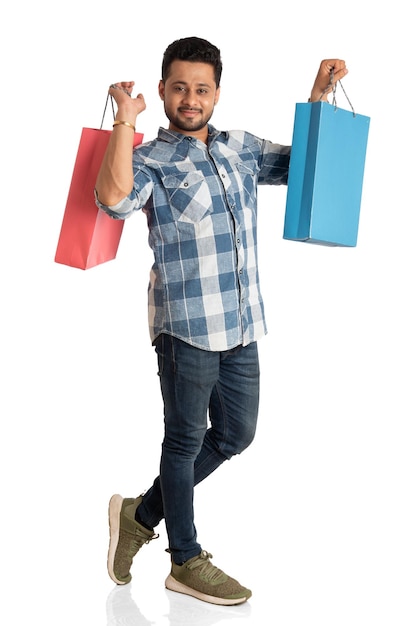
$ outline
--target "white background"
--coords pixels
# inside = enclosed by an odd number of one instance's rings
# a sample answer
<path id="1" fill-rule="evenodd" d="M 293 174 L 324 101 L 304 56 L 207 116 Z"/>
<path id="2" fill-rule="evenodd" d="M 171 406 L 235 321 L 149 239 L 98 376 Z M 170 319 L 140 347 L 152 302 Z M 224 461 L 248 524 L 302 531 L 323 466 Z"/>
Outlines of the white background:
<path id="1" fill-rule="evenodd" d="M 417 365 L 416 234 L 417 230 L 416 157 L 417 127 L 415 109 L 416 22 L 410 1 L 372 5 L 366 2 L 258 3 L 213 0 L 206 4 L 132 1 L 60 4 L 42 0 L 15 4 L 2 19 L 2 47 L 1 324 L 2 389 L 1 394 L 1 547 L 2 611 L 9 624 L 179 625 L 246 622 L 290 625 L 417 625 L 417 606 Z M 250 449 L 224 466 L 196 490 L 196 521 L 201 544 L 214 554 L 214 562 L 253 590 L 253 598 L 241 611 L 218 609 L 164 591 L 164 580 L 169 568 L 164 527 L 160 525 L 160 539 L 144 549 L 134 564 L 132 585 L 114 598 L 106 570 L 108 500 L 114 491 L 133 497 L 147 488 L 158 471 L 162 426 L 162 410 L 154 354 L 147 331 L 146 292 L 151 261 L 144 216 L 139 214 L 126 222 L 117 260 L 85 272 L 53 263 L 81 128 L 99 126 L 109 83 L 132 79 L 148 104 L 137 128 L 150 140 L 166 121 L 157 92 L 163 50 L 175 39 L 191 35 L 206 37 L 221 48 L 224 64 L 221 98 L 212 121 L 220 129 L 243 128 L 273 141 L 291 143 L 295 102 L 307 101 L 321 58 L 344 58 L 350 71 L 343 84 L 357 112 L 371 116 L 358 245 L 353 249 L 327 248 L 282 240 L 286 188 L 259 189 L 260 271 L 270 333 L 260 343 L 262 390 L 258 435 Z M 129 613 L 129 592 L 136 604 Z"/>

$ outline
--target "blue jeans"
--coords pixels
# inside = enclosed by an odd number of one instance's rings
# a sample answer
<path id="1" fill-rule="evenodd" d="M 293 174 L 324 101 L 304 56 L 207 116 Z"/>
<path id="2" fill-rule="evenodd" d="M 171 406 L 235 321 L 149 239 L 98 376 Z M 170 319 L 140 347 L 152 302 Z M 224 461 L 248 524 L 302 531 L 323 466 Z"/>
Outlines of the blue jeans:
<path id="1" fill-rule="evenodd" d="M 164 408 L 164 434 L 159 475 L 144 496 L 138 511 L 142 521 L 153 529 L 164 517 L 167 530 L 170 551 L 175 562 L 180 564 L 200 553 L 201 547 L 198 542 L 194 521 L 193 496 L 194 486 L 203 480 L 225 461 L 249 446 L 255 436 L 259 402 L 259 368 L 257 344 L 253 343 L 222 352 L 203 351 L 167 334 L 161 334 L 155 343 Z"/>

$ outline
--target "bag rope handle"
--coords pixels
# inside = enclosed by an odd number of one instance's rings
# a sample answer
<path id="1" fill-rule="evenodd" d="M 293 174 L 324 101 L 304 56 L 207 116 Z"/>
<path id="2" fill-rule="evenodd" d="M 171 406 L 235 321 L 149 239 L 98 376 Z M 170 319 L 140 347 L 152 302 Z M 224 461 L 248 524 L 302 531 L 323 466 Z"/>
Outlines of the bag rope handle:
<path id="1" fill-rule="evenodd" d="M 113 118 L 114 121 L 116 116 L 114 106 L 114 102 L 112 97 L 108 92 L 104 109 L 101 123 L 100 128 L 101 131 L 102 129 L 106 112 L 109 100 L 110 98 L 111 103 Z"/>
<path id="2" fill-rule="evenodd" d="M 112 108 L 113 120 L 115 121 L 116 116 L 115 111 L 114 104 L 114 100 L 112 96 L 108 93 L 107 96 L 104 110 L 100 127 L 100 131 L 102 129 L 107 108 L 109 100 L 110 98 Z M 131 95 L 128 91 L 128 90 L 118 86 L 115 84 L 110 85 L 111 88 L 120 89 L 126 93 L 127 95 L 131 96 Z"/>
<path id="3" fill-rule="evenodd" d="M 332 88 L 332 104 L 337 111 L 337 105 L 336 94 L 337 84 L 339 83 L 344 94 L 348 102 L 353 113 L 353 117 L 357 116 L 356 115 L 355 111 L 351 102 L 341 82 L 341 81 L 334 82 L 334 70 L 332 67 L 330 74 L 330 81 L 326 89 L 322 92 L 321 98 L 327 92 L 330 87 Z"/>

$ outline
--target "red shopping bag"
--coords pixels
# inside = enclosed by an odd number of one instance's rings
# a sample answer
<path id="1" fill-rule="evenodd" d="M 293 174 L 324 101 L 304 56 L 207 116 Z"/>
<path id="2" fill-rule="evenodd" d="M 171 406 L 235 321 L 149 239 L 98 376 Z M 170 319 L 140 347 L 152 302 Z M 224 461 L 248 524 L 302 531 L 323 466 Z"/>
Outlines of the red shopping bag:
<path id="1" fill-rule="evenodd" d="M 112 131 L 108 130 L 89 128 L 83 128 L 81 136 L 61 227 L 55 258 L 55 262 L 84 270 L 114 259 L 117 252 L 125 220 L 115 220 L 99 209 L 95 203 L 94 194 L 94 188 L 99 169 Z M 134 132 L 133 147 L 142 143 L 143 134 Z"/>

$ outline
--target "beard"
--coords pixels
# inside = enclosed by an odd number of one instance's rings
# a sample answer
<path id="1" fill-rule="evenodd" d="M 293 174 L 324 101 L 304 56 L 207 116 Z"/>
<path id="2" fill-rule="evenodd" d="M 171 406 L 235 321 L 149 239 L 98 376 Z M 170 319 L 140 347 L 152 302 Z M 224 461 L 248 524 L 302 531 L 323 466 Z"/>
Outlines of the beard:
<path id="1" fill-rule="evenodd" d="M 200 115 L 196 116 L 191 119 L 181 117 L 181 114 L 177 112 L 175 113 L 168 111 L 165 106 L 165 113 L 170 122 L 173 126 L 181 131 L 188 132 L 192 132 L 199 131 L 205 127 L 211 118 L 213 113 L 213 109 L 208 115 L 204 116 L 200 110 Z M 183 110 L 187 110 L 186 108 Z"/>

